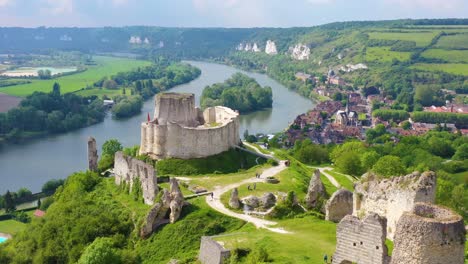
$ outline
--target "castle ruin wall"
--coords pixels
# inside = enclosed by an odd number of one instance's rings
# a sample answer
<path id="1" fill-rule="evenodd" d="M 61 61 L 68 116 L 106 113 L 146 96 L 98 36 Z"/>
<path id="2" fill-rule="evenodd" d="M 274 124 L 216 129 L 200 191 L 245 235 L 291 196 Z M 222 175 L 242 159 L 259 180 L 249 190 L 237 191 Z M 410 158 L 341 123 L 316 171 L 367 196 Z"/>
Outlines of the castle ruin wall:
<path id="1" fill-rule="evenodd" d="M 390 260 L 387 248 L 385 244 L 386 238 L 386 219 L 376 214 L 369 214 L 362 222 L 357 217 L 350 215 L 345 216 L 338 225 L 336 233 L 337 237 L 337 241 L 336 250 L 333 256 L 333 264 L 351 263 L 368 264 L 388 264 Z"/>
<path id="2" fill-rule="evenodd" d="M 401 217 L 397 225 L 394 243 L 394 248 L 392 256 L 392 264 L 397 264 L 401 263 L 410 264 L 443 264 L 447 263 L 456 264 L 464 264 L 465 239 L 466 233 L 462 217 L 449 209 L 436 205 L 421 203 L 417 203 L 410 212 L 405 212 Z"/>
<path id="3" fill-rule="evenodd" d="M 226 263 L 230 256 L 230 250 L 226 249 L 221 245 L 210 237 L 203 236 L 201 239 L 199 259 L 202 264 L 221 264 Z"/>
<path id="4" fill-rule="evenodd" d="M 125 182 L 130 185 L 130 189 L 134 188 L 133 187 L 134 181 L 138 178 L 140 182 L 144 200 L 145 204 L 152 205 L 158 191 L 156 174 L 155 170 L 153 166 L 135 158 L 126 155 L 120 151 L 115 154 L 114 165 L 115 183 L 119 185 Z"/>
<path id="5" fill-rule="evenodd" d="M 395 231 L 398 220 L 405 211 L 411 211 L 416 202 L 434 203 L 435 199 L 436 185 L 436 176 L 434 172 L 429 172 L 421 173 L 415 172 L 406 176 L 394 177 L 390 179 L 373 179 L 376 177 L 371 174 L 364 176 L 360 183 L 355 184 L 355 191 L 353 197 L 353 215 L 361 217 L 365 216 L 371 213 L 376 213 L 387 218 L 387 234 L 389 239 L 393 240 L 393 236 Z"/>
<path id="6" fill-rule="evenodd" d="M 341 189 L 336 191 L 327 202 L 325 206 L 326 215 L 325 220 L 336 222 L 340 221 L 347 215 L 351 215 L 353 211 L 353 193 L 350 191 L 345 189 Z"/>

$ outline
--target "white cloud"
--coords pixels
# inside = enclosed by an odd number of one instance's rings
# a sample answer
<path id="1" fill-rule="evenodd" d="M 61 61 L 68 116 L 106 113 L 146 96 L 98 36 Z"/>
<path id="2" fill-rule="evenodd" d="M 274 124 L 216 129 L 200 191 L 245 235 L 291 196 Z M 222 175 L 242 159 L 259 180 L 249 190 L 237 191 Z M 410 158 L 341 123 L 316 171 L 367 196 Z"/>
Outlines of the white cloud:
<path id="1" fill-rule="evenodd" d="M 0 7 L 5 7 L 12 4 L 14 1 L 12 0 L 0 0 Z"/>
<path id="2" fill-rule="evenodd" d="M 421 8 L 435 10 L 445 9 L 446 10 L 455 10 L 464 6 L 464 0 L 384 0 L 389 4 L 398 4 L 404 7 L 405 8 Z"/>
<path id="3" fill-rule="evenodd" d="M 46 6 L 41 9 L 42 11 L 53 15 L 57 15 L 70 14 L 73 12 L 73 0 L 45 0 L 44 3 Z"/>

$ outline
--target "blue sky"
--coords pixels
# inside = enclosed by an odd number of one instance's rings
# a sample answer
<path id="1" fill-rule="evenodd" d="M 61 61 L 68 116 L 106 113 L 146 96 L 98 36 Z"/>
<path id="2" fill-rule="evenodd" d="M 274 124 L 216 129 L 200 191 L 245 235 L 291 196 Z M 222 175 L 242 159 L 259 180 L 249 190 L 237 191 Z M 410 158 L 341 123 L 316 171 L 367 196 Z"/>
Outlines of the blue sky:
<path id="1" fill-rule="evenodd" d="M 0 0 L 0 26 L 21 26 L 26 27 L 49 26 L 84 26 L 88 27 L 101 26 L 144 25 L 182 27 L 278 27 L 309 26 L 331 22 L 357 20 L 375 20 L 405 18 L 429 18 L 468 17 L 468 0 Z"/>

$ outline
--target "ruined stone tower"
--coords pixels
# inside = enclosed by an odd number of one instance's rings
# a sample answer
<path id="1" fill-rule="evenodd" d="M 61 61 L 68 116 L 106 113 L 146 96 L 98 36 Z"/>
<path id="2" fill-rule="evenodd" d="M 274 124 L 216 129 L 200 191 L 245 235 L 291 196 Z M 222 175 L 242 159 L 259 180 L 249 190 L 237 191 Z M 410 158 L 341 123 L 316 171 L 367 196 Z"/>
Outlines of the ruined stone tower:
<path id="1" fill-rule="evenodd" d="M 392 256 L 392 264 L 397 264 L 401 263 L 410 264 L 443 264 L 447 263 L 456 264 L 464 264 L 465 237 L 466 233 L 462 217 L 449 209 L 436 205 L 424 203 L 417 203 L 411 212 L 405 212 L 401 217 L 397 225 L 394 243 L 394 248 Z"/>
<path id="2" fill-rule="evenodd" d="M 140 155 L 147 155 L 154 159 L 177 158 L 183 159 L 200 158 L 217 154 L 226 151 L 235 146 L 239 143 L 239 126 L 238 113 L 226 107 L 219 106 L 207 108 L 203 113 L 199 108 L 195 107 L 195 98 L 193 94 L 171 93 L 161 93 L 156 95 L 155 102 L 156 105 L 153 119 L 141 124 L 141 134 Z"/>
<path id="3" fill-rule="evenodd" d="M 89 136 L 87 144 L 88 148 L 88 169 L 91 171 L 97 171 L 98 167 L 97 165 L 98 161 L 98 156 L 97 151 L 96 142 L 95 138 Z"/>

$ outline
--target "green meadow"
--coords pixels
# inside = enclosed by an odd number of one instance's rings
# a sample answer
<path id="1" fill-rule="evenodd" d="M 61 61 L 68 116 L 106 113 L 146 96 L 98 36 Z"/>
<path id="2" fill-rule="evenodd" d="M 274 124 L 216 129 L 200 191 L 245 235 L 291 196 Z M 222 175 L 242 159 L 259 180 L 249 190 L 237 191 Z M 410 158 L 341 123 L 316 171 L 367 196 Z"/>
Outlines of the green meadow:
<path id="1" fill-rule="evenodd" d="M 437 42 L 436 46 L 437 48 L 450 49 L 468 49 L 468 33 L 464 33 L 466 34 L 461 34 L 445 36 L 441 37 L 439 41 Z"/>
<path id="2" fill-rule="evenodd" d="M 424 32 L 418 31 L 416 32 L 370 32 L 369 35 L 370 39 L 394 40 L 411 41 L 415 42 L 418 47 L 426 46 L 430 44 L 431 40 L 440 32 L 436 31 L 430 31 Z"/>
<path id="3" fill-rule="evenodd" d="M 439 59 L 454 63 L 468 63 L 468 50 L 455 50 L 435 49 L 429 49 L 422 53 L 422 56 L 426 58 L 430 58 Z"/>
<path id="4" fill-rule="evenodd" d="M 411 53 L 409 52 L 402 52 L 392 51 L 391 52 L 390 47 L 368 47 L 366 50 L 366 55 L 365 57 L 366 61 L 388 62 L 392 62 L 395 59 L 401 61 L 405 61 L 409 60 Z"/>
<path id="5" fill-rule="evenodd" d="M 128 71 L 135 68 L 150 65 L 150 62 L 146 61 L 123 58 L 97 56 L 93 57 L 97 65 L 89 66 L 86 71 L 49 80 L 34 80 L 30 83 L 26 84 L 0 88 L 0 92 L 15 96 L 24 97 L 31 94 L 36 91 L 47 92 L 51 91 L 55 81 L 60 84 L 62 93 L 67 93 L 79 90 L 88 86 L 92 86 L 94 82 L 105 76 L 109 76 L 124 71 Z M 91 90 L 87 91 L 83 91 L 84 95 L 99 94 L 113 94 L 120 93 L 120 91 L 102 91 Z"/>
<path id="6" fill-rule="evenodd" d="M 452 74 L 463 75 L 468 76 L 468 64 L 457 63 L 437 64 L 418 63 L 410 67 L 413 68 L 428 71 L 441 71 L 446 72 Z"/>

